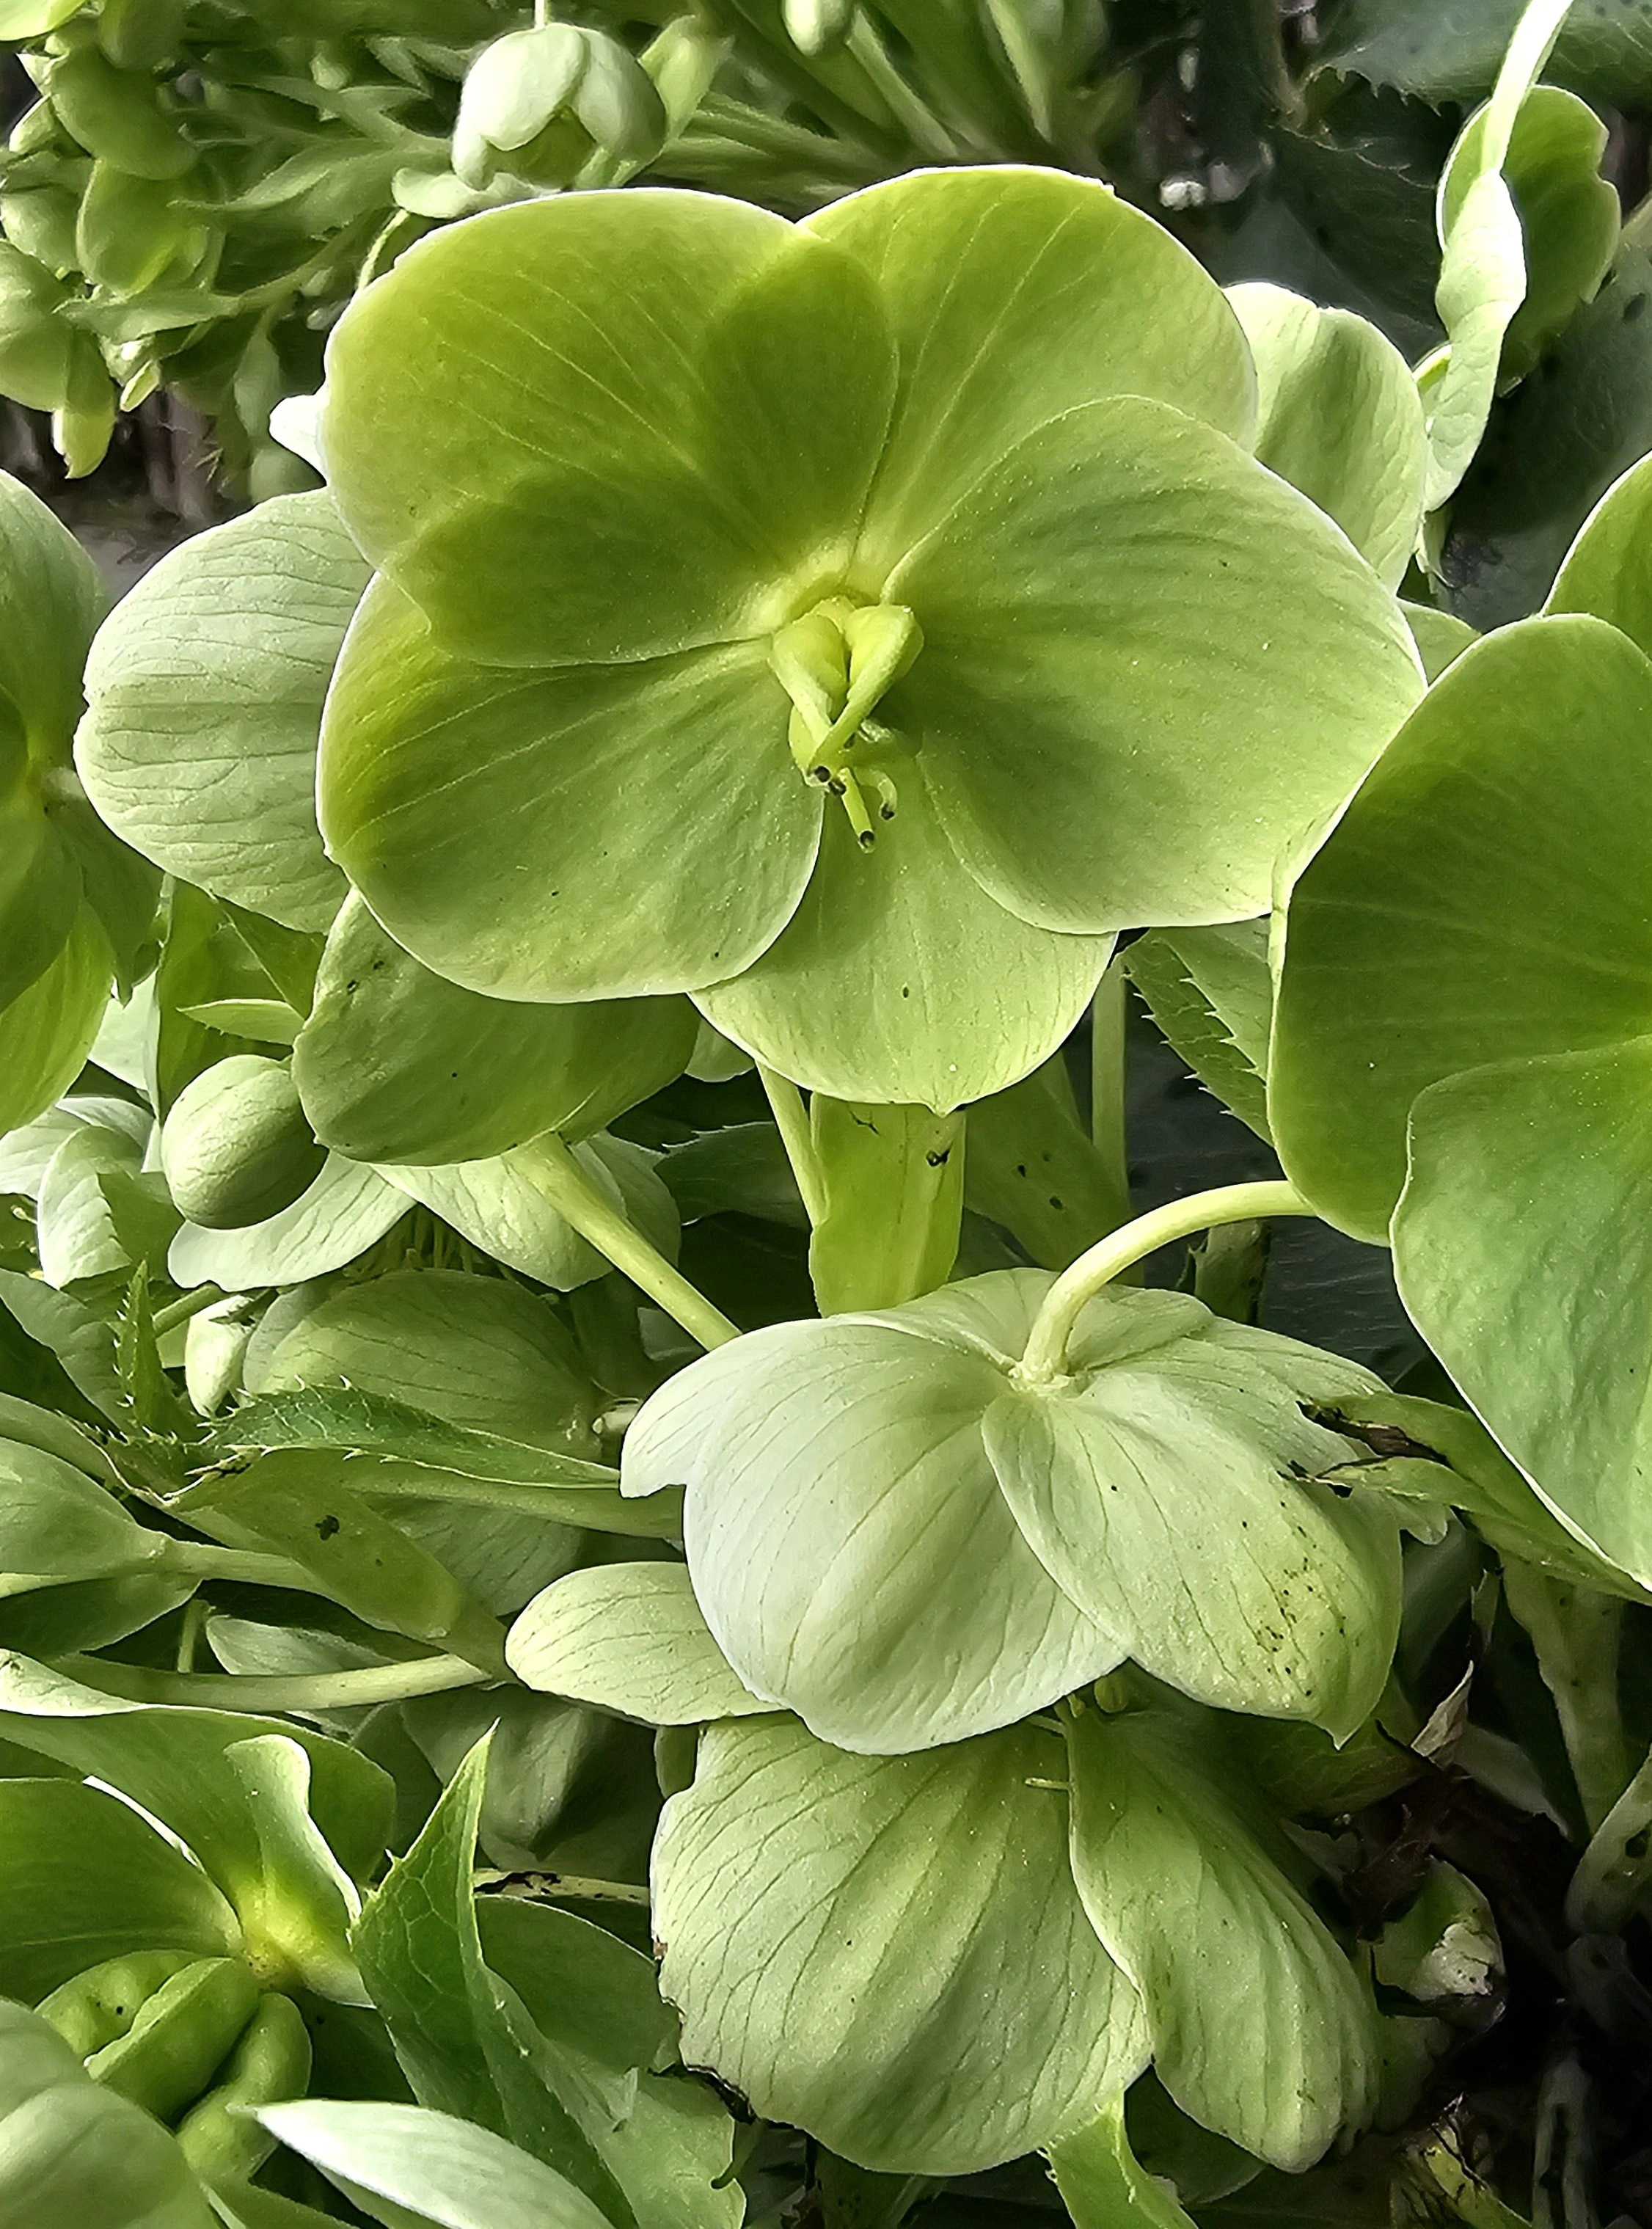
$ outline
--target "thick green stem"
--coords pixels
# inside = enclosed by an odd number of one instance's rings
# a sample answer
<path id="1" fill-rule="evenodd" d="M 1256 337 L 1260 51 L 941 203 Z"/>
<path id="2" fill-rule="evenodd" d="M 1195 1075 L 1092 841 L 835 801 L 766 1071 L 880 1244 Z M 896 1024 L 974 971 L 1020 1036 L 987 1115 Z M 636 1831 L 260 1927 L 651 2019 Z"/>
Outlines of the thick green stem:
<path id="1" fill-rule="evenodd" d="M 234 1549 L 193 1540 L 169 1539 L 161 1564 L 166 1571 L 201 1580 L 224 1579 L 251 1584 L 285 1588 L 311 1593 L 323 1592 L 301 1564 L 280 1556 Z"/>
<path id="2" fill-rule="evenodd" d="M 151 1326 L 157 1339 L 227 1297 L 216 1284 L 207 1284 L 194 1290 L 155 1313 Z"/>
<path id="3" fill-rule="evenodd" d="M 572 1227 L 708 1351 L 739 1337 L 739 1329 L 667 1261 L 633 1225 L 588 1175 L 562 1139 L 549 1135 L 540 1140 L 534 1179 L 549 1204 Z"/>
<path id="4" fill-rule="evenodd" d="M 759 1062 L 757 1071 L 770 1105 L 812 1228 L 823 1220 L 826 1211 L 826 1197 L 823 1179 L 811 1133 L 810 1115 L 797 1084 Z"/>
<path id="5" fill-rule="evenodd" d="M 1130 1194 L 1126 1119 L 1126 1048 L 1127 980 L 1117 956 L 1103 975 L 1092 1003 L 1092 1085 L 1091 1136 L 1121 1202 L 1120 1223 L 1129 1221 Z"/>
<path id="6" fill-rule="evenodd" d="M 55 1660 L 51 1668 L 88 1686 L 135 1702 L 266 1712 L 309 1712 L 372 1705 L 486 1683 L 496 1676 L 458 1658 L 445 1654 L 330 1673 L 294 1676 L 217 1673 L 183 1673 L 119 1663 L 108 1659 L 74 1656 Z"/>
<path id="7" fill-rule="evenodd" d="M 1195 1194 L 1139 1217 L 1083 1253 L 1051 1286 L 1034 1324 L 1015 1377 L 1029 1384 L 1049 1384 L 1063 1377 L 1067 1341 L 1085 1306 L 1106 1285 L 1165 1245 L 1222 1224 L 1267 1217 L 1311 1216 L 1316 1211 L 1287 1182 L 1268 1181 L 1219 1187 Z"/>
<path id="8" fill-rule="evenodd" d="M 1555 1703 L 1561 1731 L 1588 1829 L 1592 1835 L 1612 1810 L 1634 1769 L 1618 1701 L 1619 1647 L 1624 1606 L 1620 1600 L 1553 1579 L 1530 1565 L 1507 1556 L 1503 1560 L 1503 1586 L 1509 1609 L 1533 1641 L 1540 1674 Z"/>
<path id="9" fill-rule="evenodd" d="M 1569 1924 L 1579 1934 L 1615 1934 L 1622 1930 L 1652 1874 L 1652 1753 L 1649 1756 L 1595 1832 L 1575 1872 L 1567 1895 L 1566 1915 Z"/>

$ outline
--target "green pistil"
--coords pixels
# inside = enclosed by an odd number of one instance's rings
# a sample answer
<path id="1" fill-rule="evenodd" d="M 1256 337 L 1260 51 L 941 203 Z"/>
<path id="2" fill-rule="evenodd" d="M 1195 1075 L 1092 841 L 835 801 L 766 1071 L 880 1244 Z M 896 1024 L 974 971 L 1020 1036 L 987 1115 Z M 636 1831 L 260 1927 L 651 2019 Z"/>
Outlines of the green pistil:
<path id="1" fill-rule="evenodd" d="M 893 732 L 871 717 L 887 691 L 911 666 L 922 646 L 922 633 L 911 610 L 894 605 L 860 606 L 835 596 L 777 631 L 771 645 L 771 665 L 792 701 L 788 743 L 803 776 L 840 799 L 861 847 L 870 850 L 876 840 L 871 796 L 880 821 L 894 819 L 898 800 L 895 784 L 886 769 L 868 764 L 868 746 L 874 750 L 902 748 Z"/>

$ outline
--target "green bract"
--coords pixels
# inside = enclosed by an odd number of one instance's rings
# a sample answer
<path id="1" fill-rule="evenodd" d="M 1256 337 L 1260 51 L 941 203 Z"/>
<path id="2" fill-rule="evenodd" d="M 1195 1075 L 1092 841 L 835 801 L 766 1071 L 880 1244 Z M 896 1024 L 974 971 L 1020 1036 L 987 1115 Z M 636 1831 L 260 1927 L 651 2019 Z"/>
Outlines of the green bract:
<path id="1" fill-rule="evenodd" d="M 1642 894 L 1652 864 L 1640 829 L 1640 742 L 1652 720 L 1652 607 L 1644 556 L 1652 470 L 1642 463 L 1604 498 L 1563 567 L 1546 613 L 1478 642 L 1448 669 L 1395 740 L 1291 895 L 1271 1079 L 1273 1133 L 1293 1179 L 1327 1216 L 1364 1237 L 1392 1237 L 1406 1304 L 1456 1380 L 1545 1498 L 1595 1546 L 1643 1582 L 1652 1574 L 1642 1383 L 1652 1334 L 1640 1237 L 1652 1180 L 1640 1114 L 1652 1065 L 1652 936 Z"/>
<path id="2" fill-rule="evenodd" d="M 1254 382 L 1240 328 L 1218 291 L 1167 236 L 1098 185 L 1031 170 L 922 173 L 849 198 L 799 226 L 709 196 L 592 193 L 490 213 L 412 250 L 350 309 L 330 344 L 323 438 L 335 500 L 378 574 L 352 626 L 324 719 L 319 798 L 327 844 L 388 933 L 435 971 L 479 992 L 556 1002 L 688 990 L 717 1026 L 802 1082 L 847 1097 L 951 1106 L 1014 1081 L 1060 1042 L 1096 982 L 1114 929 L 1149 921 L 1228 919 L 1261 909 L 1279 845 L 1354 780 L 1418 691 L 1415 658 L 1393 602 L 1319 513 L 1249 459 Z"/>
<path id="3" fill-rule="evenodd" d="M 685 1540 L 699 1603 L 731 1665 L 752 1693 L 793 1710 L 822 1738 L 860 1751 L 922 1749 L 1009 1724 L 1130 1658 L 1188 1695 L 1226 1707 L 1311 1721 L 1346 1736 L 1369 1713 L 1386 1678 L 1398 1621 L 1399 1547 L 1391 1518 L 1314 1482 L 1312 1474 L 1347 1461 L 1347 1443 L 1306 1418 L 1300 1405 L 1373 1385 L 1355 1366 L 1215 1317 L 1189 1296 L 1110 1288 L 1088 1304 L 1060 1379 L 1029 1382 L 1015 1368 L 1049 1278 L 1024 1270 L 969 1281 L 892 1311 L 777 1326 L 733 1343 L 669 1381 L 646 1406 L 624 1445 L 623 1491 L 685 1486 Z"/>

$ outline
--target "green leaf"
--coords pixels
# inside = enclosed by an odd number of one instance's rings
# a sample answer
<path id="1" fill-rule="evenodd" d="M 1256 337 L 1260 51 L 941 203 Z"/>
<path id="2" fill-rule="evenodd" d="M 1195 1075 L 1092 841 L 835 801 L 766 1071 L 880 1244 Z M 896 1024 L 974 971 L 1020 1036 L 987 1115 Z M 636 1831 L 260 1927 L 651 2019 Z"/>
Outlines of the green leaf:
<path id="1" fill-rule="evenodd" d="M 796 1711 L 821 1737 L 859 1751 L 918 1750 L 1009 1724 L 1112 1668 L 1127 1651 L 1071 1604 L 1027 1545 L 1002 1496 L 982 1440 L 982 1417 L 1006 1389 L 1002 1364 L 974 1347 L 922 1337 L 922 1301 L 887 1318 L 784 1325 L 747 1335 L 667 1382 L 626 1436 L 621 1489 L 630 1494 L 685 1484 L 685 1536 L 696 1597 L 719 1646 L 752 1694 Z"/>
<path id="2" fill-rule="evenodd" d="M 528 1686 L 659 1725 L 688 1725 L 764 1712 L 769 1707 L 746 1690 L 720 1653 L 694 1596 L 687 1569 L 676 1563 L 604 1564 L 560 1577 L 535 1597 L 512 1625 L 506 1654 L 511 1668 Z"/>
<path id="3" fill-rule="evenodd" d="M 329 1389 L 305 1388 L 302 1392 L 261 1395 L 238 1408 L 217 1427 L 217 1449 L 231 1454 L 284 1447 L 331 1448 L 364 1451 L 476 1479 L 511 1481 L 598 1493 L 612 1486 L 617 1474 L 606 1467 L 573 1457 L 552 1448 L 452 1425 L 389 1397 L 368 1394 L 355 1387 Z"/>
<path id="4" fill-rule="evenodd" d="M 815 577 L 842 561 L 874 464 L 893 381 L 892 348 L 875 290 L 851 258 L 749 204 L 644 191 L 621 199 L 574 195 L 500 210 L 424 240 L 354 304 L 330 343 L 323 435 L 332 487 L 347 524 L 368 557 L 421 607 L 452 648 L 506 666 L 664 658 L 746 633 L 778 579 Z M 377 911 L 377 898 L 324 802 L 331 841 Z"/>
<path id="5" fill-rule="evenodd" d="M 0 1596 L 18 1594 L 59 1583 L 135 1574 L 165 1559 L 166 1536 L 138 1525 L 117 1499 L 80 1469 L 40 1449 L 9 1442 L 0 1442 Z"/>
<path id="6" fill-rule="evenodd" d="M 233 1952 L 241 1944 L 235 1913 L 206 1873 L 163 1840 L 127 1803 L 74 1780 L 8 1778 L 0 1779 L 0 1868 L 5 1888 L 0 1915 L 0 1987 L 33 2002 L 89 1966 L 132 1951 L 172 1948 L 203 1956 Z"/>
<path id="7" fill-rule="evenodd" d="M 1027 434 L 1069 411 L 1111 395 L 1150 396 L 1247 442 L 1254 423 L 1254 382 L 1238 324 L 1213 283 L 1164 231 L 1095 182 L 1048 171 L 985 169 L 920 171 L 835 202 L 801 228 L 857 259 L 874 281 L 894 335 L 900 372 L 894 412 L 865 527 L 861 552 L 870 572 L 880 577 Z"/>
<path id="8" fill-rule="evenodd" d="M 397 1271 L 328 1296 L 281 1340 L 249 1380 L 254 1395 L 335 1383 L 418 1408 L 452 1426 L 569 1453 L 587 1451 L 589 1419 L 596 1397 L 571 1339 L 544 1300 L 502 1278 L 446 1270 Z"/>
<path id="9" fill-rule="evenodd" d="M 89 1124 L 78 1129 L 58 1150 L 46 1171 L 39 1197 L 36 1227 L 42 1275 L 49 1284 L 61 1288 L 82 1280 L 131 1272 L 132 1258 L 120 1240 L 100 1179 L 115 1173 L 136 1177 L 141 1166 L 141 1149 L 123 1134 Z"/>
<path id="10" fill-rule="evenodd" d="M 1026 1726 L 913 1757 L 861 1757 L 826 1747 L 791 1721 L 771 1719 L 715 1725 L 702 1736 L 695 1785 L 667 1805 L 654 1859 L 654 1928 L 665 1946 L 661 1986 L 684 2014 L 684 2059 L 713 2068 L 764 2117 L 800 2124 L 840 2155 L 868 2168 L 945 2175 L 974 2173 L 1084 2126 L 1146 2061 L 1139 2005 L 1085 1921 L 1067 1868 L 1062 1797 L 1029 1780 L 1060 1776 L 1062 1751 L 1054 1738 Z"/>
<path id="11" fill-rule="evenodd" d="M 1322 1214 L 1357 1236 L 1381 1240 L 1405 1174 L 1405 1123 L 1419 1093 L 1441 1079 L 1487 1063 L 1623 1044 L 1645 1031 L 1652 980 L 1652 928 L 1636 894 L 1643 869 L 1634 801 L 1637 788 L 1624 742 L 1652 721 L 1652 665 L 1623 634 L 1591 616 L 1556 616 L 1521 623 L 1475 645 L 1448 669 L 1385 755 L 1290 894 L 1270 1084 L 1270 1121 L 1288 1172 Z M 1522 1200 L 1518 1217 L 1499 1209 L 1494 1243 L 1538 1204 Z"/>
<path id="12" fill-rule="evenodd" d="M 451 1780 L 475 1745 L 491 1732 L 486 1790 L 477 1825 L 478 1850 L 493 1864 L 509 1870 L 560 1872 L 609 1883 L 636 1881 L 646 1873 L 649 1847 L 660 1809 L 651 1733 L 636 1725 L 515 1686 L 455 1690 L 403 1704 L 401 1721 L 442 1781 Z M 606 2158 L 606 2136 L 619 2109 L 603 2084 L 608 2118 L 583 2123 L 592 2142 Z M 579 2083 L 571 2087 L 557 2077 L 559 2093 L 578 2119 L 584 2116 Z M 633 1892 L 622 1892 L 624 1917 L 639 1924 L 643 1916 Z"/>
<path id="13" fill-rule="evenodd" d="M 1111 1715 L 1085 1709 L 1067 1726 L 1074 1881 L 1097 1933 L 1142 1995 L 1160 2082 L 1190 2117 L 1272 2164 L 1297 2172 L 1313 2164 L 1338 2136 L 1368 2121 L 1376 2101 L 1380 2059 L 1374 2008 L 1345 1953 L 1281 1867 L 1296 1855 L 1277 1829 L 1267 1830 L 1202 1723 L 1157 1709 Z"/>
<path id="14" fill-rule="evenodd" d="M 640 662 L 541 668 L 474 664 L 444 646 L 414 605 L 383 580 L 370 591 L 342 658 L 323 729 L 318 798 L 327 845 L 392 936 L 432 968 L 476 992 L 511 999 L 614 999 L 698 988 L 746 967 L 772 942 L 796 908 L 814 864 L 822 817 L 820 793 L 802 783 L 784 742 L 787 703 L 761 641 L 725 643 Z M 599 515 L 618 508 L 611 492 Z"/>
<path id="15" fill-rule="evenodd" d="M 292 1070 L 307 1114 L 323 1143 L 359 1160 L 429 1163 L 477 1160 L 502 1153 L 549 1128 L 574 1140 L 598 1129 L 680 1075 L 693 1047 L 695 1018 L 682 1002 L 643 999 L 548 1007 L 486 999 L 436 976 L 394 944 L 353 893 L 333 927 L 317 980 L 315 1004 L 297 1042 Z"/>
<path id="16" fill-rule="evenodd" d="M 387 1776 L 365 1757 L 323 1735 L 286 1722 L 224 1711 L 138 1705 L 80 1684 L 65 1673 L 10 1653 L 0 1656 L 0 1731 L 8 1740 L 117 1788 L 178 1834 L 243 1916 L 260 1911 L 266 1860 L 252 1793 L 226 1752 L 234 1745 L 272 1735 L 299 1743 L 311 1763 L 308 1808 L 325 1841 L 353 1879 L 367 1879 L 380 1863 L 387 1840 L 391 1789 Z"/>
<path id="17" fill-rule="evenodd" d="M 515 1989 L 541 2033 L 563 2057 L 585 2067 L 592 2097 L 612 2099 L 600 2138 L 603 2153 L 630 2201 L 641 2229 L 738 2229 L 746 2212 L 746 2196 L 732 2171 L 734 2129 L 728 2110 L 709 2086 L 687 2078 L 676 2062 L 675 2017 L 662 2001 L 653 1961 L 603 1929 L 553 1905 L 496 1895 L 477 1899 L 477 1915 L 485 1956 L 492 1969 Z"/>
<path id="18" fill-rule="evenodd" d="M 1194 2229 L 1194 2224 L 1177 2201 L 1174 2186 L 1147 2173 L 1135 2157 L 1126 2133 L 1123 2097 L 1111 2101 L 1095 2122 L 1048 2148 L 1051 2168 L 1063 2201 L 1077 2229 Z"/>
<path id="19" fill-rule="evenodd" d="M 629 2229 L 632 2218 L 616 2182 L 559 2090 L 563 2070 L 518 1997 L 484 1962 L 475 1915 L 471 1867 L 487 1763 L 486 1740 L 477 1744 L 452 1779 L 421 1835 L 368 1902 L 353 1934 L 355 1953 L 419 2103 L 478 2123 L 515 2143 L 569 2181 L 619 2229 Z"/>
<path id="20" fill-rule="evenodd" d="M 1473 100 L 1488 92 L 1521 12 L 1522 0 L 1348 0 L 1335 19 L 1333 39 L 1320 53 L 1323 67 L 1353 74 L 1433 102 Z M 1643 98 L 1652 53 L 1652 10 L 1644 0 L 1614 0 L 1609 7 L 1578 8 L 1562 29 L 1553 58 L 1553 74 L 1591 97 L 1633 105 Z"/>
<path id="21" fill-rule="evenodd" d="M 982 886 L 1026 922 L 1087 935 L 1155 922 L 1242 918 L 1267 909 L 1274 858 L 1287 840 L 1356 781 L 1421 692 L 1414 649 L 1393 600 L 1324 516 L 1219 434 L 1155 401 L 1125 396 L 1073 411 L 1033 434 L 976 484 L 890 575 L 884 593 L 919 614 L 925 649 L 879 708 L 881 720 L 924 739 L 920 766 L 945 833 Z M 1096 814 L 1105 795 L 1106 842 L 1096 842 Z"/>
<path id="22" fill-rule="evenodd" d="M 742 974 L 695 993 L 695 1004 L 718 1029 L 793 1081 L 839 1099 L 918 1103 L 947 1110 L 1016 1082 L 1063 1043 L 1085 1007 L 1111 952 L 1111 938 L 1060 935 L 1030 925 L 988 894 L 964 869 L 938 818 L 927 779 L 915 762 L 899 774 L 900 807 L 869 854 L 860 848 L 841 812 L 827 819 L 813 878 L 782 934 Z"/>
<path id="23" fill-rule="evenodd" d="M 1426 446 L 1422 409 L 1413 377 L 1403 357 L 1373 326 L 1348 311 L 1322 308 L 1276 286 L 1252 284 L 1233 287 L 1229 293 L 1257 363 L 1259 392 L 1255 453 L 1258 460 L 1308 496 L 1335 521 L 1388 588 L 1397 588 L 1414 550 L 1422 514 L 1422 488 Z"/>
<path id="24" fill-rule="evenodd" d="M 1521 215 L 1509 183 L 1512 142 L 1522 106 L 1547 58 L 1572 0 L 1529 0 L 1515 28 L 1486 111 L 1464 128 L 1441 181 L 1437 216 L 1443 257 L 1436 299 L 1448 346 L 1434 382 L 1422 381 L 1430 446 L 1424 507 L 1434 511 L 1455 491 L 1480 444 L 1495 395 L 1506 335 L 1527 292 L 1527 265 Z"/>
<path id="25" fill-rule="evenodd" d="M 314 814 L 315 761 L 323 699 L 348 624 L 369 575 L 326 493 L 279 498 L 171 552 L 125 597 L 99 634 L 86 675 L 89 709 L 77 742 L 77 765 L 93 801 L 114 831 L 157 864 L 215 894 L 299 929 L 325 929 L 343 892 L 341 875 L 323 856 Z"/>
<path id="26" fill-rule="evenodd" d="M 0 1268 L 0 1303 L 28 1337 L 56 1357 L 68 1379 L 93 1409 L 115 1422 L 125 1423 L 129 1415 L 127 1399 L 116 1367 L 116 1343 L 113 1327 L 71 1295 L 57 1292 L 36 1278 Z"/>
<path id="27" fill-rule="evenodd" d="M 570 1290 L 607 1274 L 611 1265 L 577 1232 L 552 1203 L 564 1195 L 544 1179 L 545 1143 L 534 1140 L 489 1159 L 431 1167 L 387 1163 L 380 1172 L 399 1190 L 419 1202 L 496 1261 L 560 1290 Z M 605 1134 L 582 1140 L 571 1149 L 574 1160 L 659 1252 L 675 1258 L 680 1240 L 677 1217 L 669 1193 L 656 1172 L 650 1150 Z"/>
<path id="28" fill-rule="evenodd" d="M 267 1454 L 227 1477 L 210 1477 L 170 1505 L 202 1531 L 234 1547 L 277 1552 L 299 1565 L 323 1592 L 369 1625 L 450 1650 L 492 1672 L 503 1664 L 503 1636 L 496 1622 L 432 1555 L 377 1511 L 338 1474 L 344 1467 L 323 1455 L 294 1449 Z M 371 1470 L 363 1470 L 362 1484 L 370 1483 Z"/>
<path id="29" fill-rule="evenodd" d="M 348 1265 L 387 1232 L 407 1212 L 407 1198 L 371 1168 L 330 1154 L 316 1179 L 292 1204 L 262 1222 L 225 1231 L 185 1223 L 169 1250 L 168 1269 L 175 1282 L 186 1288 L 214 1282 L 230 1291 L 298 1283 Z"/>
<path id="30" fill-rule="evenodd" d="M 1212 1092 L 1259 1136 L 1268 1138 L 1266 1089 L 1273 995 L 1268 960 L 1269 923 L 1260 921 L 1226 925 L 1155 930 L 1130 946 L 1123 963 L 1168 1042 Z"/>
<path id="31" fill-rule="evenodd" d="M 612 2229 L 609 2219 L 563 2176 L 486 2129 L 444 2113 L 403 2104 L 307 2100 L 259 2108 L 257 2117 L 270 2132 L 318 2167 L 359 2207 L 390 2229 Z"/>
<path id="32" fill-rule="evenodd" d="M 59 2229 L 59 2224 L 97 2222 L 99 2229 L 212 2229 L 217 2217 L 173 2136 L 147 2113 L 91 2079 L 71 2047 L 42 2020 L 20 2005 L 0 2002 L 0 2213 L 14 2229 Z"/>
<path id="33" fill-rule="evenodd" d="M 1301 1402 L 1376 1389 L 1367 1372 L 1291 1341 L 1217 1319 L 1189 1296 L 1111 1287 L 1088 1304 L 1064 1378 L 1046 1389 L 1011 1376 L 1050 1278 L 1019 1270 L 976 1278 L 878 1315 L 778 1326 L 738 1339 L 669 1380 L 626 1436 L 621 1487 L 629 1494 L 685 1485 L 684 1538 L 696 1596 L 719 1645 L 751 1693 L 795 1711 L 822 1737 L 858 1751 L 918 1749 L 1007 1725 L 1131 1656 L 1166 1682 L 1216 1705 L 1316 1722 L 1344 1737 L 1369 1713 L 1386 1677 L 1398 1626 L 1399 1547 L 1392 1518 L 1315 1482 L 1311 1474 L 1348 1460 L 1350 1443 L 1305 1418 Z"/>

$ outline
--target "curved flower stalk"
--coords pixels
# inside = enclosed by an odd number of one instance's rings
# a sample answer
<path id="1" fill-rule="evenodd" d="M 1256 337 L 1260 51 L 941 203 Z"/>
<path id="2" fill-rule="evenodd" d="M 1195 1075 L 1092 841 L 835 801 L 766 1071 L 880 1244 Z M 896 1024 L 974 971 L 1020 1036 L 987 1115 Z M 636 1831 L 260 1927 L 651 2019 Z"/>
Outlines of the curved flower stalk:
<path id="1" fill-rule="evenodd" d="M 1255 384 L 1242 330 L 1219 290 L 1162 231 L 1097 184 L 1034 170 L 920 173 L 850 197 L 796 228 L 741 204 L 671 193 L 589 194 L 487 214 L 413 249 L 354 305 L 331 340 L 322 439 L 341 516 L 378 573 L 352 625 L 326 708 L 318 790 L 326 844 L 389 934 L 439 975 L 492 996 L 557 1002 L 687 991 L 716 1026 L 794 1081 L 847 1098 L 951 1107 L 1008 1084 L 1044 1058 L 1078 1018 L 1121 927 L 1236 918 L 1262 909 L 1279 846 L 1356 780 L 1421 688 L 1417 661 L 1394 603 L 1322 514 L 1251 459 Z"/>

